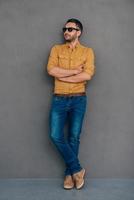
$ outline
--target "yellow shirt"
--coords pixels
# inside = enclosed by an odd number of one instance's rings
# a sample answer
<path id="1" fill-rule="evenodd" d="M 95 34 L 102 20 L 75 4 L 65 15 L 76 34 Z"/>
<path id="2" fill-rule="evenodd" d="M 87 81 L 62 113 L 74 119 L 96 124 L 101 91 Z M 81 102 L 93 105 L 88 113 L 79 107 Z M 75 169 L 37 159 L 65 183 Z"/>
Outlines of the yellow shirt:
<path id="1" fill-rule="evenodd" d="M 94 60 L 94 52 L 92 48 L 86 47 L 80 44 L 80 42 L 78 42 L 74 49 L 70 48 L 69 44 L 66 42 L 65 44 L 55 45 L 52 47 L 48 61 L 47 68 L 47 70 L 49 70 L 54 67 L 60 67 L 66 69 L 74 69 L 78 67 L 80 65 L 84 63 L 84 70 L 82 71 L 86 72 L 92 76 L 93 76 L 95 71 Z M 87 82 L 87 81 L 80 82 L 78 83 L 74 83 L 66 82 L 59 80 L 55 76 L 54 93 L 62 94 L 66 94 L 75 93 L 85 92 L 85 86 Z"/>

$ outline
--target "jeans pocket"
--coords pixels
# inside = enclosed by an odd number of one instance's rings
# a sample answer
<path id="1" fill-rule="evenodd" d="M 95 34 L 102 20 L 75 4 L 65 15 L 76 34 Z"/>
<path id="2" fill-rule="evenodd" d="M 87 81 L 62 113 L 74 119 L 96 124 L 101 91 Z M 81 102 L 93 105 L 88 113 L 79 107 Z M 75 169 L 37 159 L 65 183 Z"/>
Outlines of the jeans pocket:
<path id="1" fill-rule="evenodd" d="M 58 102 L 63 101 L 63 97 L 59 96 L 53 96 L 53 100 L 54 102 Z"/>
<path id="2" fill-rule="evenodd" d="M 81 101 L 86 101 L 87 100 L 87 96 L 86 95 L 84 96 L 80 96 L 79 99 Z"/>
<path id="3" fill-rule="evenodd" d="M 53 102 L 55 102 L 59 101 L 59 97 L 57 96 L 53 96 Z"/>

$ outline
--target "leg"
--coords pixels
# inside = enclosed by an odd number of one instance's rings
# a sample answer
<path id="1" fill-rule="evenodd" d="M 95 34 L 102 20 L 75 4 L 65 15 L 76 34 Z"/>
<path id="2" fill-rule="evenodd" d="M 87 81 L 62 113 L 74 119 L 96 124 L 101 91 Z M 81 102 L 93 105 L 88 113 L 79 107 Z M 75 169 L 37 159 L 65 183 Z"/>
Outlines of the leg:
<path id="1" fill-rule="evenodd" d="M 73 108 L 70 110 L 69 115 L 69 130 L 68 139 L 68 143 L 73 151 L 78 158 L 79 147 L 80 141 L 80 135 L 82 127 L 82 125 L 86 108 L 86 96 L 82 96 L 80 97 L 74 97 L 73 102 Z M 65 175 L 69 175 L 70 174 L 70 170 L 68 166 L 67 167 L 65 171 Z"/>
<path id="2" fill-rule="evenodd" d="M 58 150 L 63 158 L 66 164 L 70 169 L 71 173 L 74 173 L 79 171 L 82 169 L 77 158 L 77 157 L 71 148 L 69 144 L 65 140 L 63 131 L 67 115 L 66 105 L 67 99 L 66 99 L 62 97 L 55 97 L 53 98 L 52 107 L 50 113 L 50 137 L 56 146 Z"/>

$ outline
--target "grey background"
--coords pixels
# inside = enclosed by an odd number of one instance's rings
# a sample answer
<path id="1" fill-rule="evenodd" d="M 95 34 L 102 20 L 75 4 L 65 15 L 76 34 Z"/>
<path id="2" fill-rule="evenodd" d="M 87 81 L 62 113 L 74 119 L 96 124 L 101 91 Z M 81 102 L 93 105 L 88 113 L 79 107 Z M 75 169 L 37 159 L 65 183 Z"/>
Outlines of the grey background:
<path id="1" fill-rule="evenodd" d="M 96 74 L 92 80 L 88 84 L 87 88 L 88 104 L 82 131 L 79 157 L 82 165 L 87 169 L 87 177 L 108 178 L 134 178 L 134 161 L 133 157 L 134 153 L 134 81 L 134 41 L 133 37 L 134 33 L 134 0 L 70 0 L 66 1 L 60 0 L 1 0 L 0 3 L 0 178 L 15 178 L 20 177 L 24 178 L 28 177 L 57 178 L 63 176 L 64 168 L 65 167 L 62 159 L 48 136 L 49 129 L 48 124 L 48 118 L 53 88 L 53 78 L 48 75 L 46 70 L 46 66 L 49 53 L 52 46 L 63 42 L 62 38 L 61 29 L 67 19 L 74 17 L 80 19 L 84 26 L 84 32 L 81 38 L 81 43 L 94 49 L 96 57 Z M 65 133 L 67 133 L 67 127 L 65 127 Z"/>

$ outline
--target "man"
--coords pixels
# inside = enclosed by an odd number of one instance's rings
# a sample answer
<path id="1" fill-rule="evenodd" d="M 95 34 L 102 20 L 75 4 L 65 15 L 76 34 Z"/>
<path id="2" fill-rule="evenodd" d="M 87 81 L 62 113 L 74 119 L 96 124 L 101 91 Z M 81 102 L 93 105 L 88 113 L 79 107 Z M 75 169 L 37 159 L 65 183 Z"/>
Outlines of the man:
<path id="1" fill-rule="evenodd" d="M 79 43 L 79 38 L 82 33 L 83 29 L 83 25 L 79 20 L 75 19 L 69 19 L 65 24 L 63 28 L 63 32 L 65 43 L 59 45 L 55 45 L 52 47 L 48 61 L 47 68 L 48 74 L 55 78 L 54 93 L 52 99 L 52 103 L 50 113 L 50 137 L 56 146 L 59 152 L 65 161 L 66 167 L 64 181 L 64 189 L 72 189 L 75 185 L 76 189 L 81 189 L 84 184 L 84 180 L 85 170 L 80 164 L 78 157 L 79 146 L 80 140 L 80 136 L 84 115 L 86 109 L 86 105 L 87 99 L 85 88 L 87 81 L 91 79 L 94 74 L 95 70 L 94 61 L 94 53 L 92 48 L 86 47 Z M 65 125 L 66 119 L 68 119 L 69 125 L 69 130 L 67 139 L 65 139 L 63 130 Z"/>

